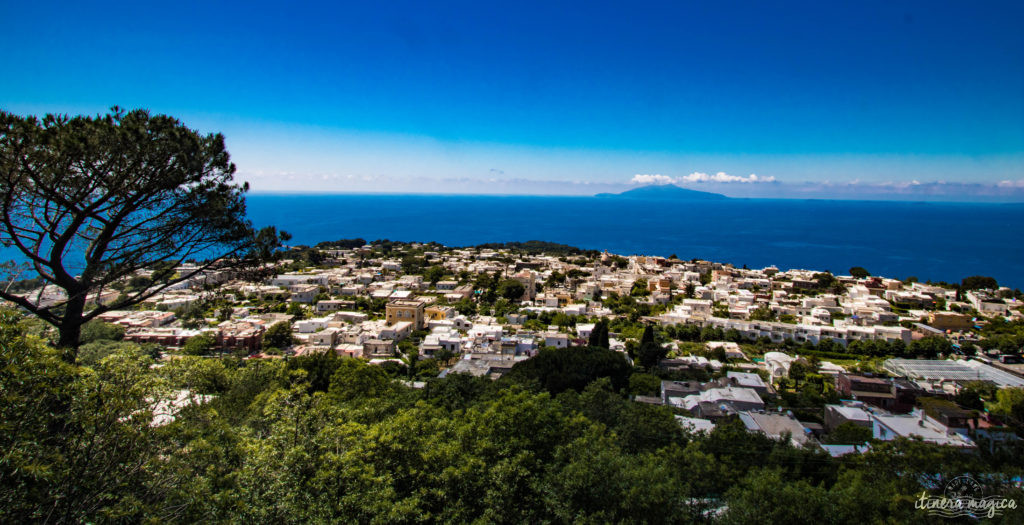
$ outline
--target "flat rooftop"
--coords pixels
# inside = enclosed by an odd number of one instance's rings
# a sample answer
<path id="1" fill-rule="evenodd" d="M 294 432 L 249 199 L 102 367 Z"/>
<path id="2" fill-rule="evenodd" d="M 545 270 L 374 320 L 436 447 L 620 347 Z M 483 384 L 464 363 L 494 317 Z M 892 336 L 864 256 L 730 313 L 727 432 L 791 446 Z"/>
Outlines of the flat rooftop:
<path id="1" fill-rule="evenodd" d="M 895 374 L 905 376 L 912 379 L 921 379 L 933 381 L 958 381 L 962 382 L 977 381 L 991 381 L 1001 387 L 1024 387 L 1024 379 L 1015 375 L 975 360 L 929 360 L 891 359 L 884 362 L 884 367 Z"/>

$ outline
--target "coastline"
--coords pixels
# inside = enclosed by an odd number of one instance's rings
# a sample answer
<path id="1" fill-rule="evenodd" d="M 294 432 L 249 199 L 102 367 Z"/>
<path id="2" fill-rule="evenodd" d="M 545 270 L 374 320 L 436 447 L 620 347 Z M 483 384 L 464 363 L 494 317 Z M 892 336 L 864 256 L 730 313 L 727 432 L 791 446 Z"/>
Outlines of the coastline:
<path id="1" fill-rule="evenodd" d="M 1024 223 L 1024 205 L 976 203 L 730 199 L 681 203 L 572 196 L 353 194 L 258 193 L 248 196 L 249 217 L 256 225 L 274 225 L 294 235 L 294 244 L 312 245 L 325 240 L 357 237 L 438 243 L 455 246 L 537 239 L 615 253 L 699 258 L 753 267 L 808 268 L 837 271 L 856 265 L 901 279 L 914 276 L 923 281 L 954 281 L 968 275 L 991 275 L 1013 287 L 1024 287 L 1024 246 L 1005 225 Z"/>

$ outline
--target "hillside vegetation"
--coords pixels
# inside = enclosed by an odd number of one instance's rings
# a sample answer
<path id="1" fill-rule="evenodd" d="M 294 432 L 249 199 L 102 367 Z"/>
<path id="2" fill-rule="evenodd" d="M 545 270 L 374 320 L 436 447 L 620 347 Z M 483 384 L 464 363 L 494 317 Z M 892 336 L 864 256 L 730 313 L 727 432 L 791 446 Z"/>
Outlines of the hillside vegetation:
<path id="1" fill-rule="evenodd" d="M 46 342 L 31 334 L 33 324 L 10 312 L 0 315 L 2 461 L 0 465 L 0 522 L 240 522 L 263 523 L 334 522 L 397 523 L 428 522 L 561 523 L 579 522 L 717 523 L 905 523 L 923 519 L 911 503 L 924 490 L 954 475 L 979 472 L 990 493 L 1021 497 L 1020 491 L 1001 481 L 1021 474 L 1021 455 L 970 455 L 914 441 L 883 442 L 864 455 L 842 460 L 749 432 L 737 421 L 723 423 L 707 436 L 684 433 L 668 407 L 637 404 L 624 395 L 622 367 L 610 362 L 608 350 L 584 347 L 528 361 L 500 381 L 457 375 L 428 381 L 423 389 L 411 389 L 379 367 L 330 355 L 261 361 L 185 357 L 156 367 L 145 349 L 124 342 L 95 341 L 88 363 L 68 364 Z M 184 399 L 181 410 L 169 410 L 159 399 Z"/>

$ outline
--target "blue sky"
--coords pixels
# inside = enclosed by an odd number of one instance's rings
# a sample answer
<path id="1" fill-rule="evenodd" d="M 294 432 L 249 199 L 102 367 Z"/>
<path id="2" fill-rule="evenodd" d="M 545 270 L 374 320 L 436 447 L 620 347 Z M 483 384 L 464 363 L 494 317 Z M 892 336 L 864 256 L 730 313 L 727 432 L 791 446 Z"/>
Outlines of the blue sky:
<path id="1" fill-rule="evenodd" d="M 200 130 L 224 132 L 241 177 L 257 191 L 406 192 L 584 194 L 625 189 L 645 181 L 669 182 L 740 196 L 781 196 L 1024 200 L 1024 15 L 1023 2 L 517 2 L 500 6 L 492 2 L 227 3 L 203 2 L 104 4 L 2 1 L 0 108 L 17 113 L 100 113 L 114 104 L 172 114 Z"/>

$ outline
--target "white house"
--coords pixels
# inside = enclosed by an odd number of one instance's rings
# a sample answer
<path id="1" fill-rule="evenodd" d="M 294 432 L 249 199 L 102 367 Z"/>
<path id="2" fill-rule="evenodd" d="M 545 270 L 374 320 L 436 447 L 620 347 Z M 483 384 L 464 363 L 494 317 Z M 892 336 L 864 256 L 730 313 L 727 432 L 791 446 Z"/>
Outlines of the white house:
<path id="1" fill-rule="evenodd" d="M 698 394 L 686 396 L 679 401 L 673 401 L 680 399 L 669 397 L 669 403 L 681 407 L 693 412 L 701 402 L 707 402 L 715 405 L 728 404 L 737 411 L 750 410 L 763 410 L 764 402 L 753 389 L 734 387 L 723 387 L 721 388 L 710 388 Z"/>
<path id="2" fill-rule="evenodd" d="M 544 339 L 545 346 L 560 348 L 568 348 L 570 341 L 569 336 L 566 334 L 548 331 L 541 334 Z"/>
<path id="3" fill-rule="evenodd" d="M 297 321 L 293 325 L 293 330 L 300 333 L 314 333 L 326 329 L 329 325 L 331 318 L 329 317 L 320 317 Z"/>
<path id="4" fill-rule="evenodd" d="M 596 325 L 591 323 L 592 324 L 577 324 L 576 327 L 577 336 L 583 339 L 589 339 L 593 330 Z"/>
<path id="5" fill-rule="evenodd" d="M 921 409 L 915 409 L 909 414 L 887 414 L 871 413 L 873 438 L 883 441 L 892 441 L 898 437 L 911 438 L 918 438 L 931 443 L 966 448 L 976 445 L 967 437 L 950 429 L 941 423 L 928 416 Z"/>
<path id="6" fill-rule="evenodd" d="M 291 293 L 289 300 L 298 303 L 309 304 L 313 303 L 319 292 L 319 286 L 312 284 L 299 284 L 288 287 Z"/>

